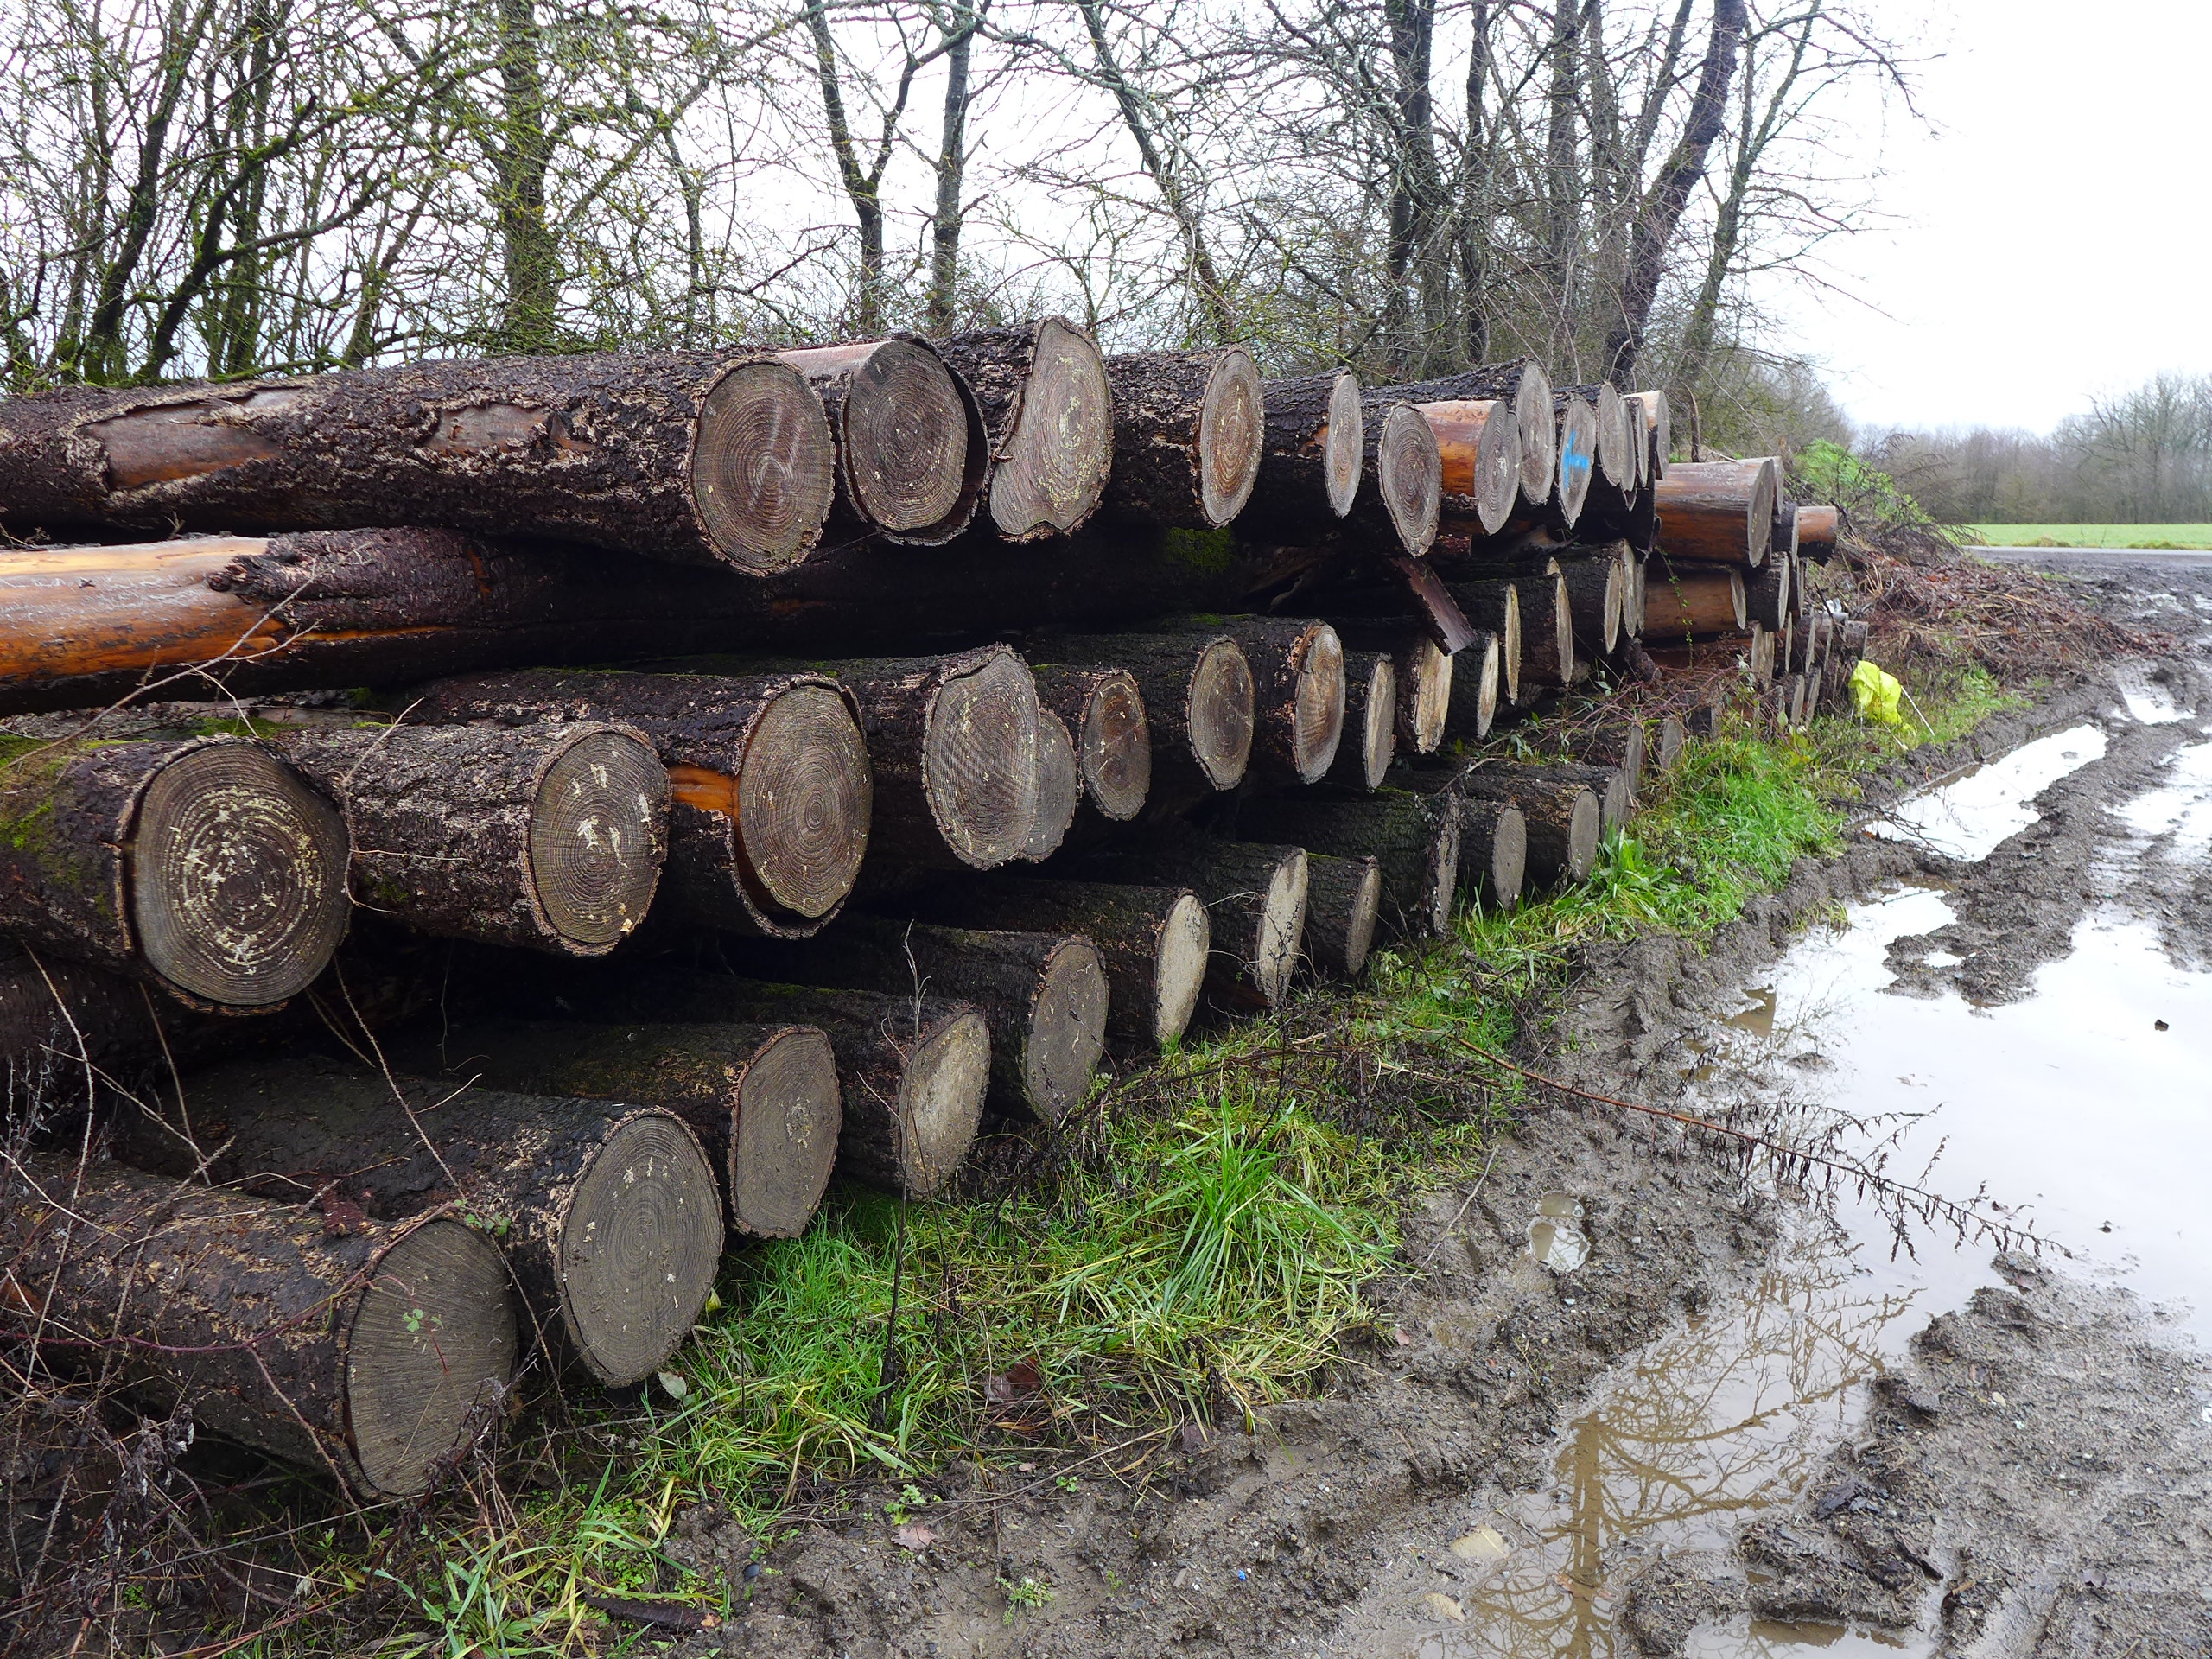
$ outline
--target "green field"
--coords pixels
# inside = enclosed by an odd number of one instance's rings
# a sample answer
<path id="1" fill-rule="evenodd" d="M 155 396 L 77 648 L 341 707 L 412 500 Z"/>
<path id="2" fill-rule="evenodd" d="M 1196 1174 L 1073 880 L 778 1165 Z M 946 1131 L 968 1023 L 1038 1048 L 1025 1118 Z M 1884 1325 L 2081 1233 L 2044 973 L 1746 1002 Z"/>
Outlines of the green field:
<path id="1" fill-rule="evenodd" d="M 2212 550 L 2212 524 L 1997 524 L 1967 525 L 1957 528 L 1980 544 L 1999 546 L 2074 547 L 2168 550 L 2196 549 Z"/>

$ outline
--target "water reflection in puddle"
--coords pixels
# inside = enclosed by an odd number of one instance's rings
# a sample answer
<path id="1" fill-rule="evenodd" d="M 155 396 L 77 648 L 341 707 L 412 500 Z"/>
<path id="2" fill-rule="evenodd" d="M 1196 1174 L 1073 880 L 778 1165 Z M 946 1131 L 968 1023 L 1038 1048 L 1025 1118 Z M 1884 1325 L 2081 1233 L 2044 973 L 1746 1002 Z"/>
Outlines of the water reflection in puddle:
<path id="1" fill-rule="evenodd" d="M 2029 803 L 2051 783 L 2105 755 L 2108 743 L 2102 728 L 2084 724 L 2030 742 L 1998 760 L 1977 767 L 1955 780 L 1908 798 L 1868 828 L 1875 836 L 1920 843 L 1952 858 L 1974 861 L 1986 856 L 2005 840 L 2037 821 L 2038 815 Z"/>
<path id="2" fill-rule="evenodd" d="M 2138 834 L 2149 838 L 2171 837 L 2168 855 L 2201 855 L 2212 846 L 2212 743 L 2198 743 L 2179 749 L 2168 764 L 2167 783 L 2114 809 L 2118 817 Z"/>
<path id="3" fill-rule="evenodd" d="M 1528 1224 L 1529 1255 L 1541 1266 L 1556 1272 L 1571 1272 L 1581 1267 L 1590 1253 L 1590 1243 L 1582 1228 L 1586 1209 L 1580 1200 L 1565 1192 L 1550 1192 L 1540 1197 L 1537 1215 Z"/>

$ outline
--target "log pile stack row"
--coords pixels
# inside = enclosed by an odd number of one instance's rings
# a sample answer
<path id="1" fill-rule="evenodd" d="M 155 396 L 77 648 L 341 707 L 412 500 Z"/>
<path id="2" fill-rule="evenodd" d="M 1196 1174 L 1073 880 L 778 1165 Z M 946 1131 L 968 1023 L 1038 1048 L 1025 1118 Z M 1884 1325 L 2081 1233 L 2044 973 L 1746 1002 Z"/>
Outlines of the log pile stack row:
<path id="1" fill-rule="evenodd" d="M 0 1225 L 0 1333 L 58 1371 L 118 1351 L 139 1395 L 193 1400 L 205 1425 L 377 1495 L 418 1491 L 529 1354 L 616 1387 L 652 1376 L 692 1327 L 728 1243 L 801 1232 L 835 1173 L 915 1199 L 943 1190 L 988 1121 L 1055 1122 L 1083 1101 L 1104 1058 L 1172 1047 L 1196 1018 L 1279 1007 L 1297 974 L 1357 975 L 1376 943 L 1440 935 L 1455 911 L 1587 876 L 1644 772 L 1680 754 L 1681 724 L 1619 720 L 1552 743 L 1555 762 L 1508 764 L 1470 747 L 1591 680 L 1741 648 L 1819 687 L 1850 654 L 1849 632 L 1790 608 L 1818 515 L 1778 501 L 1772 461 L 1670 465 L 1664 394 L 1560 386 L 1525 359 L 1422 385 L 1364 390 L 1348 372 L 1267 383 L 1243 349 L 1104 358 L 1084 330 L 1056 318 L 1023 327 L 798 350 L 446 363 L 232 385 L 56 391 L 0 407 L 0 1037 L 46 1130 L 95 1128 L 105 1158 L 72 1164 L 29 1135 Z"/>

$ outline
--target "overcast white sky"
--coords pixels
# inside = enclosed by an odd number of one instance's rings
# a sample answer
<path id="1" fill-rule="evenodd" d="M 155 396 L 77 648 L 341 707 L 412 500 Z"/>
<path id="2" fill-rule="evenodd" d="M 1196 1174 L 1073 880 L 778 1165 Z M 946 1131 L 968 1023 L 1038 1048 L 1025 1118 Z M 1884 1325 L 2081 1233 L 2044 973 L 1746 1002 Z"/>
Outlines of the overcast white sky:
<path id="1" fill-rule="evenodd" d="M 1919 70 L 1921 107 L 1941 129 L 1929 137 L 1892 112 L 1886 133 L 1870 118 L 1859 139 L 1889 172 L 1879 202 L 1904 223 L 1832 245 L 1827 259 L 1852 299 L 1822 297 L 1802 283 L 1765 296 L 1798 346 L 1826 363 L 1833 387 L 1856 420 L 1892 425 L 1991 424 L 2045 429 L 2094 393 L 2124 387 L 2162 369 L 2212 373 L 2212 193 L 2203 162 L 2212 137 L 2212 5 L 2207 0 L 1866 0 L 1896 33 L 1918 35 L 1947 54 Z"/>

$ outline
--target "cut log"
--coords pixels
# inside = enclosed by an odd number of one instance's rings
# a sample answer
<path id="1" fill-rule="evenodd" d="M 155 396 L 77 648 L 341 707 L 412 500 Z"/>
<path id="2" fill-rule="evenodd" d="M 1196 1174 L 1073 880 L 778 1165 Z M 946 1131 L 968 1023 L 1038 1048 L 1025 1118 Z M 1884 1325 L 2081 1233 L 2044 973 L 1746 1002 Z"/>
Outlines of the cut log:
<path id="1" fill-rule="evenodd" d="M 1558 469 L 1553 503 L 1561 524 L 1571 530 L 1580 520 L 1589 493 L 1596 461 L 1599 420 L 1595 407 L 1578 392 L 1562 391 L 1554 395 L 1558 429 Z"/>
<path id="2" fill-rule="evenodd" d="M 1668 476 L 1671 442 L 1669 404 L 1665 391 L 1648 391 L 1627 395 L 1627 401 L 1641 414 L 1649 445 L 1648 478 L 1654 484 Z"/>
<path id="3" fill-rule="evenodd" d="M 806 671 L 731 677 L 548 671 L 451 679 L 426 687 L 410 709 L 411 719 L 531 727 L 550 721 L 609 721 L 637 728 L 653 744 L 671 779 L 670 845 L 664 880 L 670 903 L 699 925 L 769 937 L 804 937 L 833 918 L 851 891 L 869 845 L 874 794 L 868 749 L 853 696 L 827 675 Z"/>
<path id="4" fill-rule="evenodd" d="M 1484 365 L 1441 379 L 1384 388 L 1395 397 L 1416 404 L 1497 400 L 1506 402 L 1514 412 L 1520 443 L 1520 496 L 1523 509 L 1541 512 L 1552 500 L 1557 461 L 1557 431 L 1552 385 L 1544 370 L 1533 358 Z"/>
<path id="5" fill-rule="evenodd" d="M 1103 850 L 1084 866 L 1085 875 L 1172 882 L 1196 891 L 1209 910 L 1211 943 L 1205 987 L 1220 1006 L 1278 1007 L 1287 991 L 1301 946 L 1306 896 L 1306 853 L 1300 846 L 1222 841 L 1179 831 L 1163 833 Z"/>
<path id="6" fill-rule="evenodd" d="M 1264 391 L 1258 371 L 1243 346 L 1206 352 L 1133 353 L 1107 359 L 1114 424 L 1113 473 L 1103 500 L 1107 511 L 1117 518 L 1163 526 L 1198 529 L 1221 528 L 1237 518 L 1252 493 L 1261 464 L 1265 433 Z"/>
<path id="7" fill-rule="evenodd" d="M 75 388 L 10 400 L 0 414 L 0 495 L 12 531 L 87 525 L 134 529 L 294 530 L 423 524 L 492 533 L 529 532 L 652 557 L 731 566 L 757 575 L 802 560 L 820 537 L 834 497 L 836 446 L 820 397 L 799 372 L 763 353 L 610 354 L 435 362 L 319 376 L 114 390 Z"/>
<path id="8" fill-rule="evenodd" d="M 1522 580 L 1518 584 L 1523 617 L 1519 703 L 1532 702 L 1547 690 L 1569 688 L 1578 680 L 1573 611 L 1560 564 L 1550 560 L 1542 577 Z M 1548 592 L 1550 601 L 1549 626 L 1546 627 L 1541 602 Z"/>
<path id="9" fill-rule="evenodd" d="M 1083 798 L 1108 820 L 1128 821 L 1141 809 L 1150 788 L 1154 745 L 1143 693 L 1134 676 L 1125 668 L 1107 665 L 1032 663 L 1040 704 L 1064 720 L 1072 735 Z"/>
<path id="10" fill-rule="evenodd" d="M 355 901 L 430 934 L 583 956 L 605 955 L 645 920 L 666 856 L 670 779 L 646 736 L 631 728 L 590 722 L 519 728 L 382 726 L 295 734 L 283 744 L 289 762 L 340 807 L 352 847 L 351 886 Z"/>
<path id="11" fill-rule="evenodd" d="M 1386 392 L 1363 398 L 1363 441 L 1361 488 L 1346 521 L 1348 533 L 1375 537 L 1395 537 L 1397 546 L 1416 559 L 1427 554 L 1435 540 L 1440 509 L 1442 465 L 1437 438 L 1416 406 Z"/>
<path id="12" fill-rule="evenodd" d="M 202 1046 L 198 1039 L 227 1041 L 237 1028 L 257 1027 L 260 1021 L 196 1014 L 142 982 L 10 942 L 0 942 L 0 1070 L 16 1081 L 13 1096 L 0 1111 L 0 1133 L 20 1135 L 32 1116 L 73 1103 L 89 1108 L 97 1088 L 110 1082 L 127 1090 L 167 1083 L 171 1055 L 189 1057 Z"/>
<path id="13" fill-rule="evenodd" d="M 1794 608 L 1795 556 L 1787 550 L 1777 550 L 1745 580 L 1747 619 L 1777 632 L 1784 628 Z"/>
<path id="14" fill-rule="evenodd" d="M 658 1108 L 453 1087 L 433 1078 L 397 1077 L 317 1059 L 239 1061 L 186 1077 L 179 1099 L 118 1113 L 114 1131 L 121 1157 L 177 1178 L 203 1168 L 208 1180 L 297 1203 L 324 1196 L 390 1222 L 454 1205 L 499 1236 L 537 1331 L 551 1353 L 610 1386 L 636 1382 L 662 1367 L 703 1309 L 723 1249 L 724 1227 L 714 1168 L 682 1120 Z"/>
<path id="15" fill-rule="evenodd" d="M 1799 507 L 1796 523 L 1798 551 L 1802 557 L 1816 563 L 1826 564 L 1834 556 L 1840 531 L 1840 510 L 1833 505 L 1806 505 Z"/>
<path id="16" fill-rule="evenodd" d="M 1041 862 L 1059 849 L 1074 822 L 1083 795 L 1081 775 L 1073 741 L 1065 722 L 1052 710 L 1040 708 L 1037 715 L 1038 760 L 1037 808 L 1030 836 L 1018 857 L 1026 862 Z"/>
<path id="17" fill-rule="evenodd" d="M 1437 441 L 1441 465 L 1440 485 L 1444 499 L 1440 516 L 1455 519 L 1471 518 L 1484 537 L 1498 533 L 1510 519 L 1518 497 L 1521 469 L 1520 428 L 1509 404 L 1497 399 L 1426 403 L 1416 405 Z"/>
<path id="18" fill-rule="evenodd" d="M 1745 652 L 1747 671 L 1754 686 L 1764 686 L 1771 681 L 1776 671 L 1777 635 L 1754 621 L 1750 626 Z"/>
<path id="19" fill-rule="evenodd" d="M 1165 1050 L 1180 1039 L 1196 1008 L 1209 960 L 1211 929 L 1206 906 L 1195 893 L 1184 887 L 1132 886 L 995 875 L 954 880 L 918 897 L 913 906 L 920 915 L 940 921 L 1039 934 L 1078 934 L 1090 939 L 1099 952 L 1108 986 L 1107 1030 L 1125 1040 Z"/>
<path id="20" fill-rule="evenodd" d="M 1576 783 L 1587 789 L 1599 803 L 1600 836 L 1626 823 L 1634 798 L 1624 767 L 1570 761 L 1535 764 L 1485 760 L 1473 775 L 1509 783 L 1525 782 L 1541 788 Z"/>
<path id="21" fill-rule="evenodd" d="M 1429 635 L 1447 653 L 1456 652 L 1472 644 L 1478 632 L 1453 601 L 1439 571 L 1428 560 L 1393 553 L 1383 556 L 1382 563 L 1397 581 L 1404 599 L 1410 601 L 1414 614 L 1421 620 Z"/>
<path id="22" fill-rule="evenodd" d="M 1372 856 L 1339 857 L 1308 853 L 1308 894 L 1305 938 L 1306 958 L 1318 972 L 1335 977 L 1354 978 L 1363 972 L 1370 951 L 1381 911 L 1382 887 L 1378 861 Z"/>
<path id="23" fill-rule="evenodd" d="M 1339 742 L 1338 754 L 1328 775 L 1334 781 L 1345 786 L 1371 790 L 1378 786 L 1395 754 L 1397 691 L 1395 664 L 1387 652 L 1346 652 L 1344 661 L 1345 677 L 1344 729 L 1351 741 Z"/>
<path id="24" fill-rule="evenodd" d="M 1291 841 L 1336 857 L 1374 856 L 1382 872 L 1382 929 L 1392 938 L 1438 938 L 1448 930 L 1459 855 L 1459 835 L 1456 803 L 1448 796 L 1429 797 L 1392 787 L 1363 797 L 1281 797 L 1247 802 L 1239 812 L 1239 832 Z"/>
<path id="25" fill-rule="evenodd" d="M 950 369 L 928 341 L 899 334 L 882 340 L 783 351 L 778 359 L 804 375 L 822 399 L 836 442 L 837 487 L 831 524 L 840 540 L 872 533 L 899 545 L 938 546 L 960 535 L 974 520 L 989 480 L 992 448 L 982 410 L 969 384 Z"/>
<path id="26" fill-rule="evenodd" d="M 1632 719 L 1615 721 L 1567 734 L 1560 741 L 1561 751 L 1570 759 L 1583 765 L 1618 769 L 1624 777 L 1628 804 L 1631 806 L 1638 800 L 1648 756 L 1647 734 L 1643 722 Z"/>
<path id="27" fill-rule="evenodd" d="M 743 1237 L 797 1238 L 818 1208 L 836 1159 L 842 1109 L 836 1067 L 828 1039 L 819 1028 L 798 1024 L 589 1024 L 578 1020 L 482 1020 L 442 1027 L 435 1042 L 394 1048 L 392 1063 L 422 1072 L 436 1071 L 491 1089 L 657 1107 L 681 1117 L 706 1150 L 719 1179 L 729 1230 Z"/>
<path id="28" fill-rule="evenodd" d="M 1778 490 L 1777 461 L 1771 457 L 1750 460 L 1677 463 L 1656 487 L 1656 504 L 1666 553 L 1670 559 L 1697 561 L 1751 568 L 1764 562 L 1770 543 Z"/>
<path id="29" fill-rule="evenodd" d="M 1339 636 L 1351 649 L 1388 653 L 1395 671 L 1396 705 L 1395 732 L 1396 740 L 1415 753 L 1432 753 L 1443 740 L 1456 674 L 1456 657 L 1445 652 L 1417 626 L 1387 619 L 1357 618 L 1335 620 Z"/>
<path id="30" fill-rule="evenodd" d="M 1249 665 L 1254 687 L 1255 749 L 1269 772 L 1308 785 L 1325 775 L 1336 759 L 1344 726 L 1346 699 L 1344 652 L 1339 637 L 1328 623 L 1308 620 L 1254 616 L 1211 616 L 1187 620 L 1199 638 L 1223 632 L 1235 639 Z"/>
<path id="31" fill-rule="evenodd" d="M 264 744 L 245 738 L 118 741 L 0 739 L 0 926 L 19 939 L 92 964 L 148 980 L 190 1005 L 205 1009 L 256 1008 L 280 1003 L 309 985 L 330 959 L 348 924 L 346 830 L 338 810 Z"/>
<path id="32" fill-rule="evenodd" d="M 1647 579 L 1643 636 L 1649 645 L 1665 645 L 1697 638 L 1743 633 L 1751 625 L 1744 576 L 1737 571 L 1668 563 Z"/>
<path id="33" fill-rule="evenodd" d="M 1493 725 L 1499 702 L 1506 652 L 1498 634 L 1484 633 L 1481 646 L 1461 653 L 1448 686 L 1447 732 L 1460 738 L 1478 741 L 1487 737 Z"/>
<path id="34" fill-rule="evenodd" d="M 1229 790 L 1243 780 L 1255 738 L 1256 680 L 1243 650 L 1225 630 L 1197 632 L 1139 633 L 1052 639 L 1035 648 L 1054 660 L 1111 662 L 1128 669 L 1141 688 L 1153 749 L 1154 780 L 1175 783 L 1198 782 L 1209 790 Z"/>
<path id="35" fill-rule="evenodd" d="M 991 523 L 1001 538 L 1020 543 L 1071 531 L 1089 519 L 1100 503 L 1113 466 L 1112 404 L 1103 357 L 1090 335 L 1064 317 L 1054 316 L 1015 327 L 969 331 L 935 343 L 944 362 L 968 384 L 981 407 L 993 461 L 988 496 Z"/>
<path id="36" fill-rule="evenodd" d="M 1778 501 L 1769 553 L 1769 563 L 1783 558 L 1794 563 L 1798 555 L 1798 519 L 1801 510 L 1798 504 L 1785 499 Z"/>
<path id="37" fill-rule="evenodd" d="M 413 1496 L 429 1486 L 434 1467 L 498 1414 L 518 1351 L 506 1266 L 494 1246 L 461 1221 L 441 1214 L 398 1226 L 194 1187 L 103 1163 L 81 1169 L 35 1160 L 20 1166 L 20 1186 L 0 1201 L 0 1253 L 8 1261 L 10 1295 L 0 1299 L 0 1328 L 57 1371 L 121 1381 L 137 1404 L 162 1415 L 186 1403 L 198 1428 L 340 1479 L 363 1499 Z"/>
<path id="38" fill-rule="evenodd" d="M 1471 622 L 1497 641 L 1499 654 L 1499 681 L 1508 702 L 1517 704 L 1522 699 L 1522 598 L 1518 582 L 1495 579 L 1453 583 L 1451 592 Z M 1462 709 L 1471 707 L 1470 694 L 1481 695 L 1480 688 L 1459 684 L 1455 672 L 1453 725 L 1462 730 L 1468 729 Z M 1497 692 L 1490 692 L 1490 705 L 1494 709 Z"/>
<path id="39" fill-rule="evenodd" d="M 823 985 L 896 995 L 948 998 L 975 1005 L 986 1017 L 991 1038 L 990 1103 L 1005 1112 L 1057 1123 L 1086 1096 L 1103 1051 L 1110 988 L 1098 948 L 1086 937 L 1065 931 L 1008 931 L 854 917 L 831 934 L 804 943 L 753 946 L 734 958 L 735 965 L 781 982 Z"/>
<path id="40" fill-rule="evenodd" d="M 1365 432 L 1358 379 L 1350 370 L 1340 369 L 1319 374 L 1267 382 L 1264 387 L 1265 435 L 1258 477 L 1243 518 L 1249 524 L 1293 537 L 1329 527 L 1349 514 L 1362 486 Z"/>
<path id="41" fill-rule="evenodd" d="M 1650 750 L 1651 762 L 1662 776 L 1671 773 L 1680 764 L 1687 748 L 1687 733 L 1682 717 L 1669 712 L 1654 723 Z"/>
<path id="42" fill-rule="evenodd" d="M 1803 677 L 1796 707 L 1795 726 L 1802 728 L 1820 709 L 1825 670 L 1815 668 Z"/>
<path id="43" fill-rule="evenodd" d="M 1592 449 L 1595 480 L 1609 484 L 1619 497 L 1632 497 L 1637 488 L 1640 474 L 1636 458 L 1637 440 L 1643 435 L 1640 429 L 1631 433 L 1629 407 L 1617 388 L 1608 380 L 1592 385 L 1557 387 L 1555 396 L 1561 398 L 1571 394 L 1590 405 L 1595 418 Z"/>
<path id="44" fill-rule="evenodd" d="M 1573 636 L 1580 658 L 1593 658 L 1611 654 L 1618 646 L 1624 597 L 1621 562 L 1607 550 L 1586 556 L 1572 556 L 1560 560 L 1562 580 L 1567 591 Z"/>
<path id="45" fill-rule="evenodd" d="M 1459 890 L 1465 904 L 1502 914 L 1518 904 L 1527 875 L 1528 829 L 1523 814 L 1511 802 L 1461 798 L 1459 807 L 1460 836 Z"/>
<path id="46" fill-rule="evenodd" d="M 1526 772 L 1516 776 L 1494 775 L 1487 764 L 1465 772 L 1459 780 L 1459 790 L 1471 799 L 1510 802 L 1520 810 L 1526 822 L 1528 879 L 1538 887 L 1586 880 L 1594 869 L 1602 836 L 1601 808 L 1595 794 L 1582 782 L 1546 779 Z"/>

